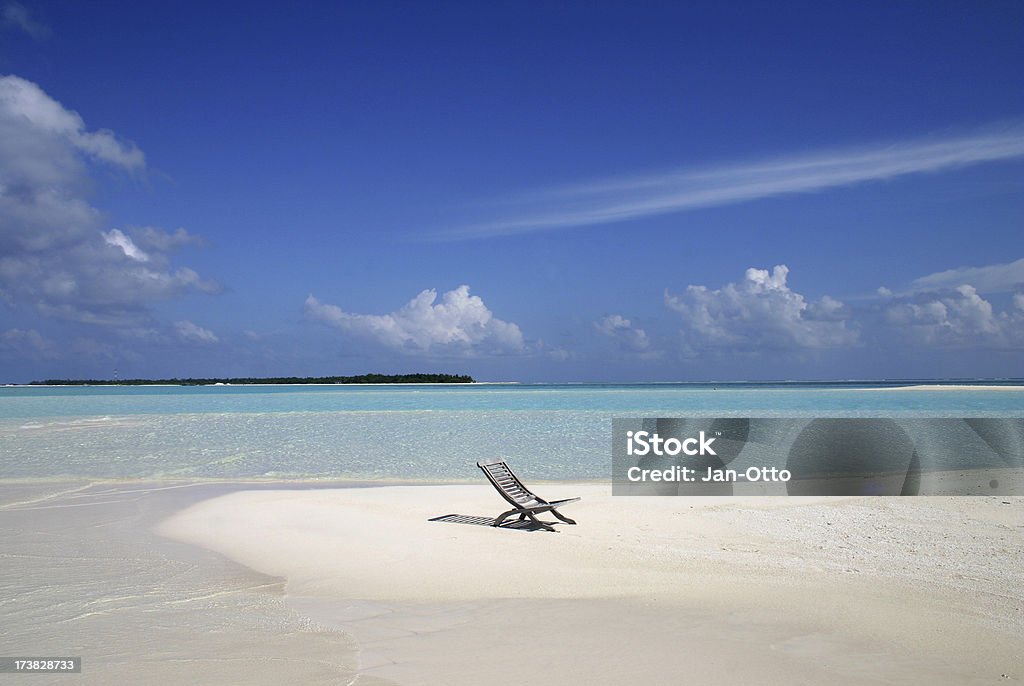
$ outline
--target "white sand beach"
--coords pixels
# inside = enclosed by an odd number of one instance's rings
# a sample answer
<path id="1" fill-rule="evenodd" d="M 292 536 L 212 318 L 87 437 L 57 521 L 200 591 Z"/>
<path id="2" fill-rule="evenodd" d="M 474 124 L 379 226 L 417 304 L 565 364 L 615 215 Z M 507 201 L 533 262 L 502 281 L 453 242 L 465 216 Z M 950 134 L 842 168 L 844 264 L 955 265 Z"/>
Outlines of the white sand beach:
<path id="1" fill-rule="evenodd" d="M 536 487 L 546 497 L 584 496 L 565 511 L 580 522 L 554 533 L 494 529 L 486 526 L 428 521 L 445 514 L 493 516 L 505 508 L 489 486 L 390 486 L 377 488 L 240 490 L 192 505 L 157 525 L 160 535 L 215 551 L 261 574 L 282 578 L 285 604 L 323 628 L 340 630 L 355 638 L 358 684 L 515 684 L 537 680 L 570 684 L 613 683 L 836 683 L 1004 683 L 1024 680 L 1024 497 L 809 498 L 614 498 L 606 485 L 553 483 Z"/>

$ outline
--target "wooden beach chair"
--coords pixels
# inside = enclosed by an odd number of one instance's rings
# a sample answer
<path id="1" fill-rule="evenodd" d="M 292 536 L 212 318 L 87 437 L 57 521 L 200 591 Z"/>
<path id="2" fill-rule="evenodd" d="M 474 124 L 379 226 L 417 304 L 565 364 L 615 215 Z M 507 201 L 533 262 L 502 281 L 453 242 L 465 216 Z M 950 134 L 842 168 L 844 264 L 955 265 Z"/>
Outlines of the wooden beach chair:
<path id="1" fill-rule="evenodd" d="M 557 512 L 556 508 L 582 499 L 578 497 L 549 502 L 539 497 L 526 488 L 502 459 L 478 461 L 477 466 L 484 472 L 488 479 L 503 498 L 511 504 L 514 508 L 503 513 L 496 518 L 492 526 L 498 527 L 511 515 L 518 514 L 520 521 L 529 520 L 547 531 L 556 531 L 550 525 L 537 519 L 535 515 L 547 511 L 566 524 L 577 524 L 574 520 L 568 518 Z"/>

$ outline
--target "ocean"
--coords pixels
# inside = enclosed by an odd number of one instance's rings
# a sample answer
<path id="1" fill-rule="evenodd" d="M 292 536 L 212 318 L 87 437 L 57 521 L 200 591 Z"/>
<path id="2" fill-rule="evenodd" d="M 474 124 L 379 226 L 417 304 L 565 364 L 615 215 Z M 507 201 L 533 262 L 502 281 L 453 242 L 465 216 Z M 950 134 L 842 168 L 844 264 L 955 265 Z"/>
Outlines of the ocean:
<path id="1" fill-rule="evenodd" d="M 478 481 L 477 459 L 505 456 L 532 479 L 604 479 L 610 477 L 613 418 L 668 417 L 1014 417 L 1024 416 L 1024 392 L 992 389 L 893 390 L 894 384 L 849 383 L 589 384 L 533 385 L 508 384 L 337 386 L 0 387 L 0 480 L 116 479 L 208 479 Z"/>

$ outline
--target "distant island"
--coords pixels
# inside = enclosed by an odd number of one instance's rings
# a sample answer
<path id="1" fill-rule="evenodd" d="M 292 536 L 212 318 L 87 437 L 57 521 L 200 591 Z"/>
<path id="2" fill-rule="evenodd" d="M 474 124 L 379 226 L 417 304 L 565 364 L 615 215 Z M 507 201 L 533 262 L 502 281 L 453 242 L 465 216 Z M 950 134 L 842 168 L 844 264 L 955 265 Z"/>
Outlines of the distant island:
<path id="1" fill-rule="evenodd" d="M 119 379 L 108 380 L 86 379 L 51 379 L 43 381 L 32 381 L 29 385 L 66 386 L 116 385 L 124 386 L 161 385 L 199 386 L 204 385 L 299 384 L 412 384 L 437 383 L 473 383 L 474 379 L 470 375 L 430 374 L 417 373 L 413 374 L 387 375 L 383 374 L 368 374 L 352 376 L 306 377 L 277 377 L 259 378 L 251 377 L 229 378 Z"/>

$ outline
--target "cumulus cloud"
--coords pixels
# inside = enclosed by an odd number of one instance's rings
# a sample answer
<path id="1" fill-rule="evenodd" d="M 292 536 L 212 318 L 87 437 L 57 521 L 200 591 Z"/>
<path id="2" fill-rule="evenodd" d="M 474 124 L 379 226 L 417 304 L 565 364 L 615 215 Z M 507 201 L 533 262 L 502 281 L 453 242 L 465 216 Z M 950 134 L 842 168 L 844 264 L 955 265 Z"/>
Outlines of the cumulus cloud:
<path id="1" fill-rule="evenodd" d="M 651 344 L 650 339 L 645 330 L 634 326 L 631 321 L 618 314 L 612 314 L 605 317 L 595 323 L 595 327 L 605 335 L 618 341 L 623 349 L 630 352 L 643 352 L 648 350 Z"/>
<path id="2" fill-rule="evenodd" d="M 184 320 L 175 322 L 174 327 L 175 331 L 180 338 L 185 341 L 202 343 L 206 344 L 219 342 L 219 338 L 210 330 L 199 326 L 188 320 Z"/>
<path id="3" fill-rule="evenodd" d="M 982 297 L 974 286 L 966 284 L 944 292 L 927 292 L 899 298 L 887 304 L 884 313 L 886 323 L 894 327 L 900 336 L 918 343 L 946 347 L 1017 347 L 1024 343 L 1024 294 L 1015 294 L 1008 309 L 998 313 L 990 301 Z"/>
<path id="4" fill-rule="evenodd" d="M 138 228 L 132 230 L 135 244 L 144 248 L 161 252 L 167 252 L 190 245 L 202 246 L 206 242 L 200 237 L 190 233 L 182 227 L 171 233 L 157 227 L 147 226 Z"/>
<path id="5" fill-rule="evenodd" d="M 305 313 L 308 318 L 322 322 L 345 332 L 374 340 L 390 348 L 415 353 L 438 352 L 522 352 L 526 346 L 518 325 L 495 318 L 479 296 L 470 295 L 470 286 L 462 285 L 443 294 L 439 303 L 437 291 L 432 289 L 424 290 L 397 311 L 381 315 L 357 314 L 345 312 L 338 306 L 322 303 L 311 294 L 305 302 Z"/>
<path id="6" fill-rule="evenodd" d="M 812 302 L 787 286 L 788 266 L 778 265 L 771 271 L 753 268 L 747 270 L 742 280 L 714 290 L 702 285 L 691 285 L 681 294 L 675 295 L 665 291 L 665 305 L 682 316 L 683 325 L 682 334 L 687 347 L 694 352 L 703 348 L 724 348 L 746 350 L 840 347 L 856 343 L 858 338 L 855 330 L 848 326 L 849 313 L 843 303 L 827 296 Z"/>
<path id="7" fill-rule="evenodd" d="M 6 360 L 53 360 L 72 357 L 111 358 L 115 356 L 115 346 L 86 337 L 61 338 L 59 342 L 40 333 L 34 329 L 11 328 L 0 332 L 0 355 Z M 11 367 L 10 371 L 14 371 L 16 367 Z"/>
<path id="8" fill-rule="evenodd" d="M 963 285 L 970 285 L 981 293 L 992 293 L 1011 292 L 1024 286 L 1024 257 L 1010 263 L 990 265 L 979 267 L 962 267 L 943 271 L 924 276 L 914 280 L 911 285 L 912 291 L 933 291 L 956 288 Z"/>
<path id="9" fill-rule="evenodd" d="M 112 325 L 135 325 L 148 318 L 151 303 L 193 291 L 218 292 L 219 284 L 201 277 L 189 267 L 172 267 L 169 256 L 173 250 L 196 239 L 180 229 L 172 234 L 153 227 L 130 231 L 103 227 L 103 216 L 88 201 L 91 165 L 101 163 L 130 173 L 145 169 L 145 155 L 133 144 L 119 139 L 110 131 L 88 131 L 81 117 L 47 95 L 38 85 L 15 76 L 0 77 L 0 296 L 10 304 L 30 306 L 45 315 L 89 323 Z"/>
<path id="10" fill-rule="evenodd" d="M 0 13 L 0 23 L 3 27 L 20 30 L 37 40 L 47 39 L 51 32 L 49 26 L 33 17 L 25 6 L 17 2 L 7 2 Z"/>
<path id="11" fill-rule="evenodd" d="M 131 239 L 118 229 L 114 229 L 110 231 L 102 234 L 106 243 L 120 248 L 127 257 L 140 262 L 147 262 L 150 258 L 145 252 L 138 248 Z"/>
<path id="12" fill-rule="evenodd" d="M 144 168 L 145 155 L 133 143 L 120 140 L 110 130 L 88 131 L 82 118 L 77 112 L 65 108 L 60 103 L 50 97 L 36 84 L 16 76 L 10 75 L 0 78 L 0 110 L 9 117 L 21 119 L 20 125 L 26 134 L 36 139 L 37 144 L 49 138 L 64 142 L 76 150 L 96 159 L 131 170 Z"/>

